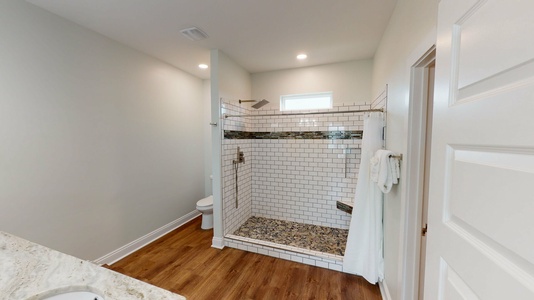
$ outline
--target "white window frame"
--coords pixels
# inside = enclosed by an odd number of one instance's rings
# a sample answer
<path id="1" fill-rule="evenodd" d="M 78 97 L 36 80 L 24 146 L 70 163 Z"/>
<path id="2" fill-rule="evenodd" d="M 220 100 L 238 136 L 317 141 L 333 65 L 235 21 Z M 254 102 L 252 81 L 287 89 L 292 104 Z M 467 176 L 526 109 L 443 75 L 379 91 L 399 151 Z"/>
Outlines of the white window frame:
<path id="1" fill-rule="evenodd" d="M 298 94 L 282 95 L 280 98 L 280 111 L 291 111 L 306 110 L 329 109 L 333 108 L 333 92 L 328 92 L 310 93 L 302 94 Z M 315 106 L 311 106 L 303 107 L 305 106 L 297 107 L 293 107 L 291 108 L 286 105 L 286 101 L 296 100 L 296 101 L 300 100 L 303 101 L 311 99 L 316 99 L 318 98 L 328 98 L 326 105 Z"/>

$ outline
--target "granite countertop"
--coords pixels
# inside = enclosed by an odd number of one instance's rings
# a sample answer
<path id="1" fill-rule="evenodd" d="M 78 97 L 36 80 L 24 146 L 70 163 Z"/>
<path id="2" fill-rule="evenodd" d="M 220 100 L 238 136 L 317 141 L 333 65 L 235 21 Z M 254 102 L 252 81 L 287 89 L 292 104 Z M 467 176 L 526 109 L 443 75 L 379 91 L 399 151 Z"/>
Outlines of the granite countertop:
<path id="1" fill-rule="evenodd" d="M 54 294 L 58 292 L 79 291 L 89 291 L 103 296 L 105 300 L 133 300 L 137 299 L 150 300 L 184 300 L 185 297 L 154 286 L 135 279 L 95 265 L 91 262 L 79 259 L 0 231 L 0 299 L 37 300 Z"/>

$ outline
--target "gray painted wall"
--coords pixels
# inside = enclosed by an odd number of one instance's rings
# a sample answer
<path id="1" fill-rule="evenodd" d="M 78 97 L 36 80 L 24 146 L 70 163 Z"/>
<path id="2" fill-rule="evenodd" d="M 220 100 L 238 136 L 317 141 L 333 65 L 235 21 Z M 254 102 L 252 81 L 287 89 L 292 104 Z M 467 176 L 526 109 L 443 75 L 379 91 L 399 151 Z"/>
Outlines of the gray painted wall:
<path id="1" fill-rule="evenodd" d="M 358 103 L 356 104 L 370 103 L 373 99 L 371 95 L 371 86 L 373 63 L 372 59 L 366 60 L 357 60 L 338 63 L 276 71 L 258 73 L 252 74 L 252 95 L 253 99 L 266 99 L 271 102 L 262 108 L 267 109 L 279 108 L 280 95 L 326 92 L 333 91 L 333 103 L 338 105 Z"/>
<path id="2" fill-rule="evenodd" d="M 387 145 L 388 149 L 398 153 L 407 153 L 408 123 L 411 67 L 436 41 L 437 8 L 438 0 L 399 0 L 374 58 L 373 79 L 373 95 L 377 95 L 383 90 L 385 85 L 388 84 L 388 112 Z M 385 283 L 393 299 L 403 299 L 401 295 L 405 279 L 402 275 L 402 267 L 404 254 L 403 250 L 404 246 L 405 197 L 407 181 L 402 179 L 406 177 L 406 168 L 401 168 L 401 177 L 400 184 L 385 196 L 384 209 L 384 245 L 385 267 Z M 403 164 L 410 162 L 404 161 Z"/>
<path id="3" fill-rule="evenodd" d="M 196 201 L 205 195 L 204 178 L 204 157 L 202 80 L 164 63 L 22 1 L 0 1 L 0 35 L 2 39 L 0 50 L 0 209 L 0 229 L 55 249 L 86 259 L 98 258 L 194 210 Z"/>

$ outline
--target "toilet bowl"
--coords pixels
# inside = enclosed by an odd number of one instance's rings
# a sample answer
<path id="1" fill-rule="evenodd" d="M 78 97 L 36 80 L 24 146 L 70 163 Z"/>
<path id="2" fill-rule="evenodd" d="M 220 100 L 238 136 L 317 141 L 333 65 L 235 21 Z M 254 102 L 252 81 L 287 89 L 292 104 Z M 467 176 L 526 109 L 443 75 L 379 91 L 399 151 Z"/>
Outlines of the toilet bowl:
<path id="1" fill-rule="evenodd" d="M 196 209 L 202 213 L 202 220 L 201 229 L 209 229 L 213 228 L 213 196 L 209 196 L 198 201 L 196 205 Z"/>

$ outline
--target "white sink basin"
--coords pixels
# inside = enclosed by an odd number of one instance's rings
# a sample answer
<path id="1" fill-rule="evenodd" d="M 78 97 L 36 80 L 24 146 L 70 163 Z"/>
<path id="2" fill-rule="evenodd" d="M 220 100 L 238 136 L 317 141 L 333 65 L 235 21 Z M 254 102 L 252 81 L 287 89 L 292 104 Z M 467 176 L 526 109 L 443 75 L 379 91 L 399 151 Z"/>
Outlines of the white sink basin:
<path id="1" fill-rule="evenodd" d="M 41 299 L 45 300 L 104 300 L 104 298 L 97 294 L 91 292 L 83 291 L 76 291 L 74 292 L 66 292 L 58 294 L 44 298 Z"/>

